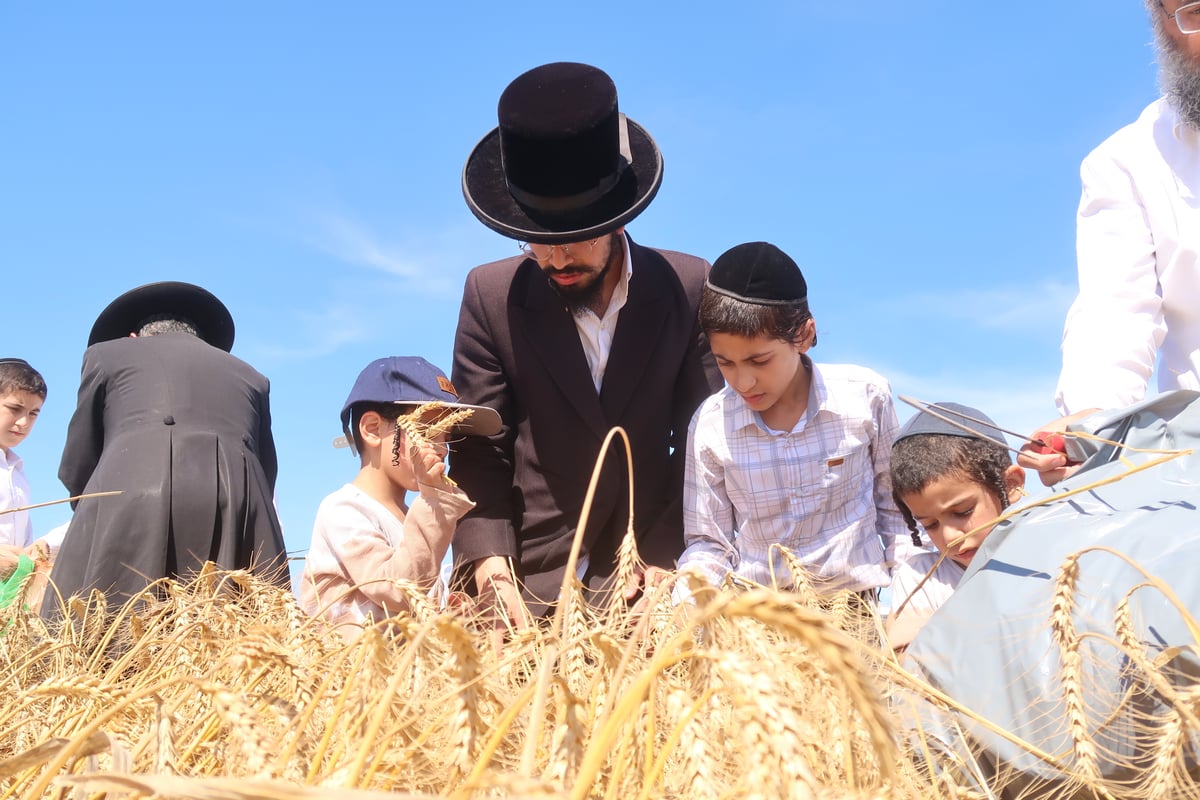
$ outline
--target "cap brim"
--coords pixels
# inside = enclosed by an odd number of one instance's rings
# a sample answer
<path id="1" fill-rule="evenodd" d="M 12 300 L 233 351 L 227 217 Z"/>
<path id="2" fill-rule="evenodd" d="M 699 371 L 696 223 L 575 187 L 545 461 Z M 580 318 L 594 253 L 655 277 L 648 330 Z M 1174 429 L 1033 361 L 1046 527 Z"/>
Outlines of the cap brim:
<path id="1" fill-rule="evenodd" d="M 231 350 L 234 340 L 234 322 L 228 309 L 215 295 L 199 286 L 183 282 L 165 281 L 148 284 L 129 290 L 111 302 L 98 316 L 89 335 L 88 346 L 101 342 L 128 337 L 146 318 L 159 314 L 177 314 L 196 324 L 201 339 L 227 352 Z"/>
<path id="2" fill-rule="evenodd" d="M 460 433 L 470 435 L 491 436 L 500 432 L 502 428 L 502 422 L 499 413 L 490 407 L 456 403 L 443 403 L 442 405 L 448 408 L 468 409 L 473 412 L 468 418 L 456 424 L 453 429 Z M 340 448 L 353 447 L 349 430 L 342 435 L 337 437 L 333 441 L 333 447 Z M 417 406 L 422 405 L 409 402 L 399 404 Z M 342 423 L 348 426 L 348 419 Z"/>
<path id="3" fill-rule="evenodd" d="M 500 416 L 495 410 L 489 407 L 457 403 L 444 403 L 444 407 L 456 409 L 468 409 L 473 412 L 468 418 L 454 425 L 454 431 L 470 435 L 491 436 L 500 432 L 502 425 Z"/>
<path id="4" fill-rule="evenodd" d="M 472 212 L 483 224 L 507 237 L 523 241 L 547 244 L 558 244 L 584 241 L 615 231 L 642 213 L 657 193 L 663 179 L 663 159 L 655 143 L 643 128 L 626 116 L 631 162 L 615 187 L 599 201 L 572 215 L 554 215 L 537 212 L 518 203 L 509 190 L 502 165 L 499 128 L 492 129 L 473 149 L 463 170 L 462 187 L 465 199 Z"/>

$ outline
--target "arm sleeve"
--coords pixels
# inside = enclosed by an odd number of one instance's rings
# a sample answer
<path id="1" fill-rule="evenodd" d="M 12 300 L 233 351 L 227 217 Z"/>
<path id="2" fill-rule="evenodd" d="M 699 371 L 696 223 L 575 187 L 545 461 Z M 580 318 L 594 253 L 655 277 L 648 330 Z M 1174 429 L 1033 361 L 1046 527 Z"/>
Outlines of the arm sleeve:
<path id="1" fill-rule="evenodd" d="M 689 428 L 684 485 L 683 508 L 685 549 L 679 561 L 679 569 L 696 568 L 714 585 L 719 585 L 728 573 L 736 569 L 739 563 L 739 556 L 735 543 L 735 523 L 733 507 L 726 490 L 724 465 L 706 441 L 702 407 L 696 414 Z"/>
<path id="2" fill-rule="evenodd" d="M 105 379 L 91 351 L 85 353 L 76 409 L 69 423 L 58 476 L 72 497 L 83 493 L 100 459 L 104 438 L 103 420 L 105 401 Z"/>
<path id="3" fill-rule="evenodd" d="M 436 580 L 457 519 L 471 507 L 470 501 L 460 492 L 421 485 L 420 492 L 403 521 L 403 535 L 395 546 L 390 543 L 375 519 L 352 503 L 340 503 L 330 509 L 321 509 L 314 531 L 314 556 L 311 560 L 313 580 L 319 585 L 333 584 L 354 588 L 362 597 L 392 613 L 407 606 L 407 595 L 403 584 L 417 584 L 424 588 L 432 585 Z M 322 581 L 322 572 L 332 573 L 333 581 Z"/>
<path id="4" fill-rule="evenodd" d="M 873 499 L 876 511 L 876 528 L 884 549 L 885 564 L 890 564 L 895 560 L 896 541 L 909 535 L 906 523 L 895 502 L 890 475 L 890 458 L 892 445 L 898 433 L 899 425 L 889 384 L 885 382 L 875 389 L 876 395 L 872 400 L 874 418 L 875 435 L 871 448 L 874 480 Z"/>
<path id="5" fill-rule="evenodd" d="M 260 397 L 260 417 L 259 430 L 257 435 L 258 447 L 258 457 L 268 482 L 269 487 L 274 491 L 278 472 L 277 452 L 273 438 L 270 405 L 270 390 L 268 381 Z"/>
<path id="6" fill-rule="evenodd" d="M 1077 217 L 1077 261 L 1079 292 L 1066 317 L 1062 344 L 1063 364 L 1055 399 L 1061 413 L 1068 414 L 1088 408 L 1120 408 L 1143 397 L 1165 332 L 1157 268 L 1156 250 L 1146 208 L 1129 171 L 1101 153 L 1092 153 L 1081 165 L 1082 194 Z"/>
<path id="7" fill-rule="evenodd" d="M 518 556 L 512 503 L 515 402 L 497 348 L 497 344 L 482 301 L 479 283 L 480 270 L 474 270 L 467 278 L 455 339 L 452 377 L 461 402 L 492 407 L 499 413 L 502 421 L 501 431 L 493 437 L 466 436 L 451 448 L 449 473 L 476 506 L 460 523 L 453 538 L 456 566 L 461 568 L 478 559 L 493 555 Z"/>
<path id="8" fill-rule="evenodd" d="M 639 555 L 647 564 L 671 569 L 685 544 L 682 528 L 685 476 L 685 462 L 689 461 L 690 422 L 704 400 L 723 387 L 723 380 L 712 355 L 707 338 L 700 327 L 697 314 L 690 344 L 681 364 L 673 395 L 670 469 L 672 473 L 672 500 L 640 537 L 638 543 Z"/>

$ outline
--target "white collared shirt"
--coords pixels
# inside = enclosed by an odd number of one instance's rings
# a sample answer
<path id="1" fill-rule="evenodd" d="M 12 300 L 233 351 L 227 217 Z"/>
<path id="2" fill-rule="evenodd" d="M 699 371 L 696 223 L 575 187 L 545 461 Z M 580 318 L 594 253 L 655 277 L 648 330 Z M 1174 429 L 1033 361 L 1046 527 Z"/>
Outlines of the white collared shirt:
<path id="1" fill-rule="evenodd" d="M 30 488 L 23 471 L 23 461 L 14 451 L 0 448 L 0 509 L 11 509 L 30 505 Z M 0 514 L 0 543 L 22 548 L 26 547 L 33 542 L 32 528 L 28 511 Z"/>
<path id="2" fill-rule="evenodd" d="M 584 309 L 573 315 L 575 323 L 597 394 L 601 389 L 619 313 L 627 302 L 629 282 L 633 271 L 631 254 L 627 236 L 621 235 L 621 241 L 624 248 L 623 271 L 603 316 L 599 316 L 589 309 Z"/>
<path id="3" fill-rule="evenodd" d="M 907 645 L 920 628 L 952 595 L 965 572 L 964 568 L 948 557 L 940 558 L 938 550 L 932 544 L 914 545 L 909 537 L 897 536 L 891 586 L 891 611 L 887 620 L 888 643 L 894 648 Z"/>
<path id="4" fill-rule="evenodd" d="M 785 545 L 803 562 L 823 590 L 843 589 L 862 591 L 890 584 L 889 566 L 896 537 L 909 535 L 891 494 L 890 451 L 899 426 L 888 382 L 872 370 L 855 365 L 813 365 L 808 409 L 790 432 L 769 429 L 741 396 L 727 387 L 702 403 L 690 424 L 684 490 L 685 549 L 678 568 L 696 567 L 716 586 L 731 572 L 763 585 L 790 586 L 790 572 L 772 545 Z"/>
<path id="5" fill-rule="evenodd" d="M 1136 121 L 1115 133 L 1085 158 L 1080 169 L 1083 187 L 1077 220 L 1078 295 L 1066 318 L 1062 347 L 1063 363 L 1055 400 L 1064 414 L 1089 408 L 1120 408 L 1143 397 L 1158 358 L 1158 390 L 1200 389 L 1200 133 L 1182 123 L 1165 98 L 1148 105 Z"/>

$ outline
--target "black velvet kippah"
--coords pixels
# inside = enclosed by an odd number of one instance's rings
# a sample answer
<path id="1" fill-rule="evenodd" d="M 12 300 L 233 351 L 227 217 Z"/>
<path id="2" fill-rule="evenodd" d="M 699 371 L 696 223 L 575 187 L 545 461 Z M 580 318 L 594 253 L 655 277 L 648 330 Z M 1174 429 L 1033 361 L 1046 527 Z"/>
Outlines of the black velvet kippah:
<path id="1" fill-rule="evenodd" d="M 32 369 L 31 365 L 23 359 L 17 358 L 0 358 L 0 364 L 17 364 Z"/>
<path id="2" fill-rule="evenodd" d="M 807 286 L 800 269 L 793 259 L 773 244 L 762 242 L 751 242 L 737 245 L 723 253 L 712 265 L 707 280 L 708 287 L 717 292 L 748 303 L 763 305 L 799 305 L 807 302 Z"/>

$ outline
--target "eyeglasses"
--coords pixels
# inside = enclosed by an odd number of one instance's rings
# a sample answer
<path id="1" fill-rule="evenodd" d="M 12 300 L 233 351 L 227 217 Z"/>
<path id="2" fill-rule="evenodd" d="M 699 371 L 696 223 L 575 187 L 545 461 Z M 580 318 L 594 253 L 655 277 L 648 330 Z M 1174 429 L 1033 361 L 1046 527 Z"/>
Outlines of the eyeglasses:
<path id="1" fill-rule="evenodd" d="M 599 239 L 599 237 L 584 242 L 558 245 L 551 245 L 532 243 L 518 242 L 519 248 L 523 254 L 535 260 L 541 265 L 550 264 L 555 249 L 559 249 L 565 259 L 569 259 L 573 252 L 590 254 L 591 250 Z"/>
<path id="2" fill-rule="evenodd" d="M 1158 2 L 1163 13 L 1173 17 L 1180 32 L 1184 34 L 1200 33 L 1200 2 L 1188 2 L 1179 7 L 1174 13 L 1168 12 L 1162 2 Z"/>

